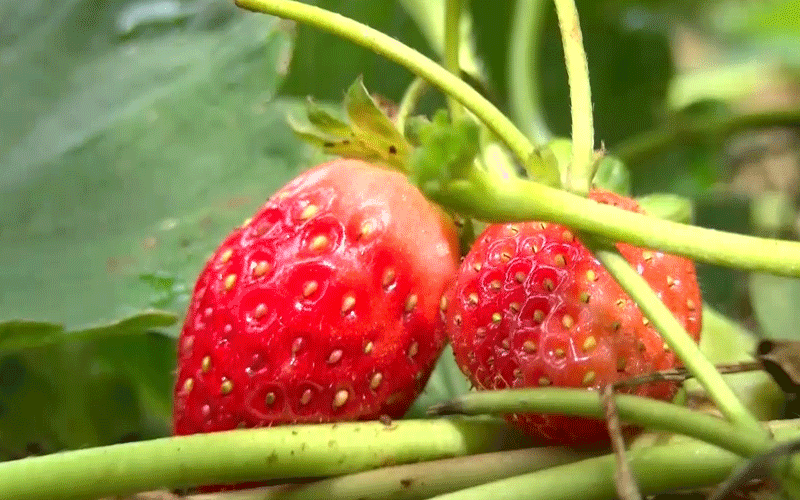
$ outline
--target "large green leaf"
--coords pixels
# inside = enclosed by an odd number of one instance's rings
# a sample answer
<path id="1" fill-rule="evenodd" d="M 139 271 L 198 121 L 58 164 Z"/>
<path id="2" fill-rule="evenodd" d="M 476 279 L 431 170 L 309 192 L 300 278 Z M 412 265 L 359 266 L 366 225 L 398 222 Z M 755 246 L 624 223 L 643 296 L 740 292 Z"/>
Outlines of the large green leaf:
<path id="1" fill-rule="evenodd" d="M 292 42 L 275 18 L 233 12 L 210 23 L 190 22 L 181 17 L 165 27 L 141 13 L 136 30 L 116 33 L 121 16 L 129 20 L 133 3 L 120 1 L 98 4 L 89 0 L 73 0 L 50 11 L 44 10 L 31 28 L 39 35 L 14 37 L 3 49 L 7 56 L 0 70 L 0 100 L 21 104 L 0 109 L 0 265 L 0 317 L 24 317 L 36 320 L 56 320 L 72 326 L 125 316 L 154 305 L 182 313 L 189 290 L 206 256 L 228 231 L 256 208 L 304 162 L 304 151 L 284 123 L 285 112 L 295 104 L 275 99 Z M 141 275 L 169 276 L 182 291 L 164 301 L 163 293 Z M 65 32 L 61 29 L 79 22 L 84 31 Z M 40 64 L 37 57 L 59 62 L 52 67 Z"/>

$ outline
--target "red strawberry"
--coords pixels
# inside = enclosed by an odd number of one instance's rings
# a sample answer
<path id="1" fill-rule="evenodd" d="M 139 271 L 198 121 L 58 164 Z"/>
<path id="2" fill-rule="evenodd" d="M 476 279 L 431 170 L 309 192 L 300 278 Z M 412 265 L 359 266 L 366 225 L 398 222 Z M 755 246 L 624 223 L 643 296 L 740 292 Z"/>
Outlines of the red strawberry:
<path id="1" fill-rule="evenodd" d="M 551 386 L 596 388 L 635 375 L 674 367 L 678 360 L 633 302 L 583 244 L 564 226 L 536 222 L 490 225 L 478 239 L 462 263 L 457 279 L 445 295 L 451 304 L 445 315 L 457 363 L 478 389 L 492 389 Z M 699 340 L 701 325 L 701 297 L 693 263 L 687 259 L 618 243 L 617 248 L 648 282 L 695 340 Z M 598 420 L 552 415 L 509 415 L 520 427 L 550 443 L 573 444 L 592 444 L 607 440 L 605 424 Z M 662 382 L 629 389 L 634 394 L 667 400 L 675 396 L 677 385 Z M 589 196 L 596 201 L 642 213 L 636 202 L 607 191 L 594 190 Z"/>
<path id="2" fill-rule="evenodd" d="M 402 416 L 422 389 L 446 341 L 439 306 L 444 287 L 455 276 L 458 260 L 458 242 L 454 224 L 436 207 L 430 204 L 403 174 L 353 160 L 335 160 L 300 175 L 274 195 L 247 223 L 233 231 L 209 260 L 197 282 L 179 342 L 179 360 L 174 396 L 174 428 L 176 435 L 287 423 L 311 423 Z"/>

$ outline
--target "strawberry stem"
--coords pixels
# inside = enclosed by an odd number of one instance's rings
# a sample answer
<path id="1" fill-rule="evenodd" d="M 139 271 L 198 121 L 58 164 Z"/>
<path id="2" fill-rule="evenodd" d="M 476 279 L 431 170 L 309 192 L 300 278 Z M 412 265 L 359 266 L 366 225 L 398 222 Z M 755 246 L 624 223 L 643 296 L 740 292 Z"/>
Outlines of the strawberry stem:
<path id="1" fill-rule="evenodd" d="M 614 482 L 615 459 L 614 455 L 606 455 L 485 484 L 456 492 L 435 497 L 430 500 L 482 500 L 488 498 L 499 500 L 550 500 L 555 497 L 564 500 L 609 500 L 617 498 Z M 673 438 L 669 444 L 632 449 L 628 453 L 629 463 L 643 495 L 651 495 L 679 490 L 689 490 L 714 486 L 727 477 L 741 462 L 740 458 L 715 446 L 685 438 Z M 782 440 L 796 434 L 796 430 L 790 433 L 784 430 L 780 433 Z"/>
<path id="2" fill-rule="evenodd" d="M 550 447 L 546 448 L 534 448 L 481 454 L 463 457 L 390 467 L 344 476 L 326 479 L 311 483 L 287 488 L 283 486 L 236 493 L 232 500 L 310 500 L 395 499 L 424 499 L 477 485 L 576 461 L 594 455 L 589 453 L 573 451 L 565 448 Z M 224 500 L 221 496 L 195 496 L 184 500 Z"/>
<path id="3" fill-rule="evenodd" d="M 684 256 L 712 264 L 785 276 L 800 277 L 800 242 L 756 237 L 674 222 L 599 204 L 589 199 L 523 179 L 511 178 L 500 180 L 474 168 L 466 179 L 451 183 L 439 192 L 429 193 L 436 201 L 464 215 L 488 222 L 499 223 L 535 220 L 558 223 L 611 241 L 622 242 Z"/>
<path id="4" fill-rule="evenodd" d="M 417 76 L 407 88 L 398 106 L 398 111 L 395 122 L 397 128 L 405 137 L 405 125 L 408 118 L 416 107 L 420 99 L 427 89 L 427 81 Z"/>
<path id="5" fill-rule="evenodd" d="M 572 126 L 572 159 L 566 171 L 565 186 L 578 194 L 586 194 L 590 189 L 595 167 L 594 154 L 594 136 L 592 102 L 588 66 L 578 14 L 574 0 L 554 0 L 559 22 L 569 83 Z"/>
<path id="6" fill-rule="evenodd" d="M 539 51 L 537 45 L 543 19 L 546 12 L 545 7 L 546 0 L 516 0 L 513 18 L 508 62 L 509 94 L 510 107 L 517 124 L 535 144 L 542 145 L 549 141 L 551 134 L 544 118 L 538 82 L 535 77 L 539 69 Z"/>
<path id="7" fill-rule="evenodd" d="M 504 421 L 439 420 L 408 420 L 387 425 L 377 422 L 344 423 L 329 425 L 286 426 L 192 435 L 85 449 L 0 463 L 0 498 L 29 499 L 91 499 L 167 487 L 171 488 L 207 484 L 227 484 L 247 481 L 337 475 L 372 469 L 391 463 L 408 463 L 498 450 L 499 435 L 510 430 Z"/>
<path id="8" fill-rule="evenodd" d="M 236 5 L 247 10 L 274 15 L 304 23 L 346 39 L 405 67 L 454 98 L 477 116 L 488 127 L 505 142 L 519 160 L 528 165 L 530 171 L 538 181 L 551 185 L 559 185 L 559 173 L 548 164 L 538 159 L 537 151 L 524 134 L 518 130 L 504 114 L 468 84 L 455 76 L 434 61 L 395 39 L 363 24 L 330 11 L 293 0 L 236 0 Z"/>
<path id="9" fill-rule="evenodd" d="M 445 0 L 445 43 L 444 58 L 445 66 L 456 78 L 460 78 L 460 65 L 459 61 L 460 49 L 459 45 L 460 39 L 460 25 L 462 9 L 461 0 Z M 460 104 L 452 95 L 447 95 L 451 121 L 455 122 L 460 119 L 463 111 Z"/>
<path id="10" fill-rule="evenodd" d="M 670 311 L 658 297 L 644 278 L 637 273 L 624 258 L 615 250 L 600 248 L 590 243 L 597 258 L 628 294 L 635 300 L 643 314 L 647 317 L 687 368 L 704 388 L 723 414 L 727 418 L 738 427 L 748 429 L 755 436 L 759 436 L 763 439 L 769 437 L 759 423 L 747 409 L 714 366 L 701 352 L 696 342 L 694 342 Z"/>

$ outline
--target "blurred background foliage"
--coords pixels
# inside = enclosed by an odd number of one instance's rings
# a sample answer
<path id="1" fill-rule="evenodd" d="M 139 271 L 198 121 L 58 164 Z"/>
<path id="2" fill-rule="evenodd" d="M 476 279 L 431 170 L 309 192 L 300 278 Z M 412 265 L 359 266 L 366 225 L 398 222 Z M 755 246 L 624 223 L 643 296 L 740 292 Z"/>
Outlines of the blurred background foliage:
<path id="1" fill-rule="evenodd" d="M 0 460 L 168 434 L 175 338 L 197 273 L 218 242 L 292 175 L 318 161 L 319 155 L 297 141 L 285 124 L 285 114 L 299 110 L 306 95 L 335 104 L 359 74 L 370 90 L 397 102 L 413 77 L 404 69 L 335 37 L 269 17 L 242 13 L 226 0 L 11 0 L 0 3 L 0 260 Z M 800 0 L 583 0 L 578 3 L 592 78 L 598 139 L 630 168 L 634 196 L 671 192 L 691 200 L 696 224 L 733 231 L 797 239 L 800 186 Z M 706 301 L 760 336 L 800 338 L 799 281 L 699 266 Z M 512 82 L 507 71 L 513 2 L 471 1 L 475 49 L 486 75 L 479 88 L 502 109 L 508 111 Z M 435 58 L 437 42 L 423 23 L 440 2 L 419 0 L 321 0 L 314 3 L 371 25 Z M 542 31 L 537 36 L 538 66 L 532 68 L 548 126 L 556 136 L 569 136 L 568 90 L 556 20 L 550 1 L 544 3 Z M 419 416 L 425 405 L 468 388 L 447 355 L 412 414 Z M 445 103 L 440 95 L 428 92 L 420 110 L 429 112 Z"/>

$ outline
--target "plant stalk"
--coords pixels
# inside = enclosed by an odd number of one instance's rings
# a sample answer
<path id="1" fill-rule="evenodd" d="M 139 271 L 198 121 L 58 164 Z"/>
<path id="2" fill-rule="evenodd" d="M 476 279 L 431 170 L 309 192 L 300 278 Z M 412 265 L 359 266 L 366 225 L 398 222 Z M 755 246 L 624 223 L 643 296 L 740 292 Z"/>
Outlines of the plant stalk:
<path id="1" fill-rule="evenodd" d="M 584 48 L 578 13 L 574 0 L 554 0 L 561 33 L 570 91 L 572 130 L 572 154 L 571 161 L 566 170 L 565 187 L 579 194 L 587 194 L 590 189 L 595 167 L 594 154 L 594 137 L 592 101 L 587 58 Z"/>
<path id="2" fill-rule="evenodd" d="M 462 9 L 461 0 L 445 0 L 445 56 L 444 58 L 445 66 L 455 77 L 460 79 L 460 65 L 459 61 L 460 47 L 460 25 Z M 463 111 L 458 101 L 452 95 L 447 95 L 451 121 L 455 122 L 460 119 Z"/>

